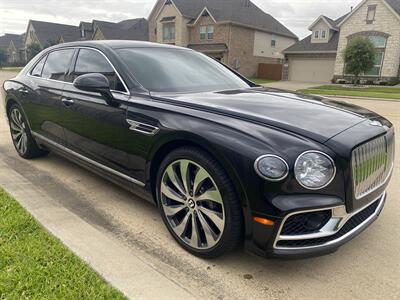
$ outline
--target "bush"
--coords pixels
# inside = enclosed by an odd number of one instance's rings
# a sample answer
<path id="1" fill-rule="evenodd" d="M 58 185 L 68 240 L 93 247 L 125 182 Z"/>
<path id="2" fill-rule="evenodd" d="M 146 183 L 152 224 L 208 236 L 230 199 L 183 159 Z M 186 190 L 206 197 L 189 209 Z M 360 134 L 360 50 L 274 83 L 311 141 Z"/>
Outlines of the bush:
<path id="1" fill-rule="evenodd" d="M 7 60 L 7 54 L 5 50 L 1 48 L 0 49 L 0 68 L 1 68 L 6 64 Z"/>
<path id="2" fill-rule="evenodd" d="M 27 57 L 28 61 L 29 61 L 38 54 L 42 51 L 42 49 L 39 44 L 34 43 L 29 45 L 28 45 L 26 50 L 27 52 Z"/>
<path id="3" fill-rule="evenodd" d="M 366 73 L 373 68 L 375 62 L 375 58 L 377 53 L 375 48 L 372 42 L 368 39 L 364 37 L 356 37 L 351 40 L 344 51 L 343 56 L 345 64 L 345 72 L 348 74 L 353 74 L 355 78 L 353 81 L 356 85 L 359 81 L 360 74 Z"/>

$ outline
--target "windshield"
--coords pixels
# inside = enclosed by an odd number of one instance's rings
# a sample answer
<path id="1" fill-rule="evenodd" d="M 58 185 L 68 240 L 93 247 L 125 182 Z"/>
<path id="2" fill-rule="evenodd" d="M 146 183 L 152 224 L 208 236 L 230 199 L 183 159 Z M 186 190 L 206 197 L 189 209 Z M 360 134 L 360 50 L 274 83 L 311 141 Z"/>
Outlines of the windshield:
<path id="1" fill-rule="evenodd" d="M 119 55 L 141 85 L 150 91 L 155 92 L 201 92 L 232 89 L 248 88 L 250 86 L 239 77 L 219 63 L 204 55 L 194 51 L 182 49 L 154 48 L 125 48 L 116 50 Z"/>

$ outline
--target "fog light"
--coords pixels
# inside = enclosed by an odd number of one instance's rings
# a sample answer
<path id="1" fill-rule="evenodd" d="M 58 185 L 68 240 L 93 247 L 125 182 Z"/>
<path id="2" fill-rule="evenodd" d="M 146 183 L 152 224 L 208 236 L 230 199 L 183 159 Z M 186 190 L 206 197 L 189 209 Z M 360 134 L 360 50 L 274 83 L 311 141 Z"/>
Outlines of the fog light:
<path id="1" fill-rule="evenodd" d="M 326 217 L 326 212 L 320 212 L 318 213 L 314 213 L 309 215 L 307 219 L 306 217 L 304 220 L 303 226 L 308 230 L 318 230 L 322 228 L 326 223 L 327 218 Z"/>
<path id="2" fill-rule="evenodd" d="M 319 211 L 297 214 L 292 216 L 287 219 L 282 229 L 281 234 L 286 235 L 296 235 L 309 234 L 317 232 L 323 228 L 332 217 L 332 210 L 322 210 L 324 211 Z"/>

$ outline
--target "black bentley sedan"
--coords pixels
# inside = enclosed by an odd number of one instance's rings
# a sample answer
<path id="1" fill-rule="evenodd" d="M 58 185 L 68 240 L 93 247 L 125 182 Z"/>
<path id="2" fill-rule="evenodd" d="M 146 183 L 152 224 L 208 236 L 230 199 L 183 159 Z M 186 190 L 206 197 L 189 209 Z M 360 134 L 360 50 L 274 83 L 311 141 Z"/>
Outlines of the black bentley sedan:
<path id="1" fill-rule="evenodd" d="M 235 248 L 244 240 L 247 251 L 271 257 L 305 257 L 330 253 L 368 227 L 380 215 L 386 196 L 385 191 L 392 173 L 394 156 L 394 128 L 389 121 L 371 111 L 342 102 L 266 88 L 256 85 L 225 65 L 197 52 L 184 48 L 143 42 L 121 41 L 64 43 L 44 50 L 27 65 L 17 77 L 4 83 L 5 103 L 11 134 L 16 150 L 21 157 L 30 159 L 45 155 L 51 151 L 74 161 L 157 205 L 163 221 L 175 240 L 190 253 L 202 257 L 215 257 Z"/>

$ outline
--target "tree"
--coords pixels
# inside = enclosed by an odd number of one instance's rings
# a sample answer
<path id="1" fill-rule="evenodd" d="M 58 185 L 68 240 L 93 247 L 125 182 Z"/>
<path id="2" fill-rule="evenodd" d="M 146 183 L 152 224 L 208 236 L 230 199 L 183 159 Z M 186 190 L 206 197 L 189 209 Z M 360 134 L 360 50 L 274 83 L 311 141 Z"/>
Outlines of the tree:
<path id="1" fill-rule="evenodd" d="M 358 79 L 360 75 L 369 71 L 372 69 L 375 63 L 375 58 L 377 54 L 376 50 L 372 42 L 368 39 L 364 37 L 356 37 L 351 40 L 344 51 L 343 55 L 345 66 L 345 70 L 346 74 L 352 74 L 355 78 L 354 83 L 357 84 L 359 80 Z"/>
<path id="2" fill-rule="evenodd" d="M 47 40 L 47 42 L 44 48 L 47 48 L 58 44 L 58 42 L 54 40 Z"/>
<path id="3" fill-rule="evenodd" d="M 31 43 L 33 44 L 28 45 L 26 50 L 27 52 L 27 60 L 29 61 L 39 53 L 42 51 L 42 50 L 39 44 L 35 43 Z"/>
<path id="4" fill-rule="evenodd" d="M 0 69 L 4 66 L 7 61 L 7 54 L 5 50 L 6 49 L 0 48 Z"/>

